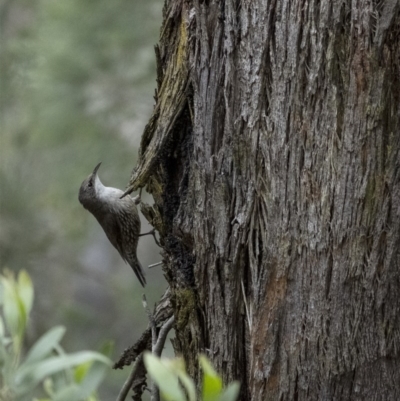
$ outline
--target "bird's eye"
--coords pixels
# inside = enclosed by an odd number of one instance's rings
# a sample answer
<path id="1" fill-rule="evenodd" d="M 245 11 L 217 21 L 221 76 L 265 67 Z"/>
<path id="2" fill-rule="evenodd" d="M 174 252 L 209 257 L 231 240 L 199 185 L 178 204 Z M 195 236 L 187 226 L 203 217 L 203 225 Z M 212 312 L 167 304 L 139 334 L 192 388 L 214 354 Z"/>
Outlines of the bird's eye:
<path id="1" fill-rule="evenodd" d="M 88 187 L 92 187 L 93 185 L 92 181 L 89 181 L 88 183 Z"/>

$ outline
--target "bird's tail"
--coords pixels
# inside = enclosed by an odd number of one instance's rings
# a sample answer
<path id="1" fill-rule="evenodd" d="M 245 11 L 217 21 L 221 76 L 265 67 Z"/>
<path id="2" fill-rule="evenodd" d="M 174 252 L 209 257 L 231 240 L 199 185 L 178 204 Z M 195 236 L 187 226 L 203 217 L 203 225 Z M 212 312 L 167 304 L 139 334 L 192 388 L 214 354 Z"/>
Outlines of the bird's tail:
<path id="1" fill-rule="evenodd" d="M 132 268 L 142 286 L 145 287 L 146 283 L 145 274 L 141 264 L 140 263 L 137 257 L 136 257 L 129 260 L 129 264 Z"/>

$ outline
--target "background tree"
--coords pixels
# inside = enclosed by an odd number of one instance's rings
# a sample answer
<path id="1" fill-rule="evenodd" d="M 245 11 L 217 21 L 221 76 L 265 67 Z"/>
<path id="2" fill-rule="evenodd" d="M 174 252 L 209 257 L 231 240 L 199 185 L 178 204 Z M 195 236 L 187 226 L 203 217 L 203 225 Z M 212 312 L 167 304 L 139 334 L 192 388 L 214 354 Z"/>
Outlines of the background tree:
<path id="1" fill-rule="evenodd" d="M 206 352 L 226 381 L 240 379 L 242 400 L 400 399 L 400 280 L 399 276 L 400 256 L 400 27 L 399 2 L 369 0 L 320 2 L 312 0 L 190 1 L 168 0 L 165 5 L 158 57 L 158 84 L 155 109 L 143 135 L 137 168 L 133 171 L 129 191 L 145 186 L 154 195 L 155 205 L 142 210 L 160 233 L 167 279 L 171 287 L 176 324 L 175 351 L 184 355 L 190 373 L 199 382 L 198 352 Z"/>

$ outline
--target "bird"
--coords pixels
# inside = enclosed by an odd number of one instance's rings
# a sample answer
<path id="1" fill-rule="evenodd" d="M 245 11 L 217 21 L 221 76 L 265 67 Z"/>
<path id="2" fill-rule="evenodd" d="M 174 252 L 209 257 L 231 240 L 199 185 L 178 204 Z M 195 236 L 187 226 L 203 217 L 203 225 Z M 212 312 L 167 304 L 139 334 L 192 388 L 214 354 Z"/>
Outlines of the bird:
<path id="1" fill-rule="evenodd" d="M 95 217 L 103 229 L 107 237 L 113 246 L 117 249 L 123 260 L 131 266 L 141 285 L 144 287 L 146 283 L 145 274 L 137 256 L 137 247 L 141 226 L 140 219 L 136 205 L 134 201 L 129 195 L 121 198 L 124 193 L 122 190 L 116 188 L 104 186 L 100 180 L 98 173 L 101 163 L 101 161 L 94 169 L 92 173 L 82 182 L 79 192 L 79 201 L 83 206 L 87 210 Z"/>

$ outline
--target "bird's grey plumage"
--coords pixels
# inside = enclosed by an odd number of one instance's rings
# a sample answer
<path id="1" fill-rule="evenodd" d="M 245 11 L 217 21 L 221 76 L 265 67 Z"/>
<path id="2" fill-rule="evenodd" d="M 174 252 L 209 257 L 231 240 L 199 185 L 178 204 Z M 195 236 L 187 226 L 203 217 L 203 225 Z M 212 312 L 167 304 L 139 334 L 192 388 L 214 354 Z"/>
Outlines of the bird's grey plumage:
<path id="1" fill-rule="evenodd" d="M 146 282 L 143 269 L 138 259 L 136 254 L 141 225 L 139 216 L 136 205 L 130 195 L 120 199 L 124 192 L 116 188 L 106 187 L 102 184 L 97 174 L 99 168 L 101 163 L 99 163 L 94 170 L 83 182 L 80 188 L 79 195 L 79 201 L 87 210 L 93 214 L 102 227 L 108 238 L 112 244 L 118 251 L 123 259 L 132 267 L 142 286 L 144 286 Z"/>

